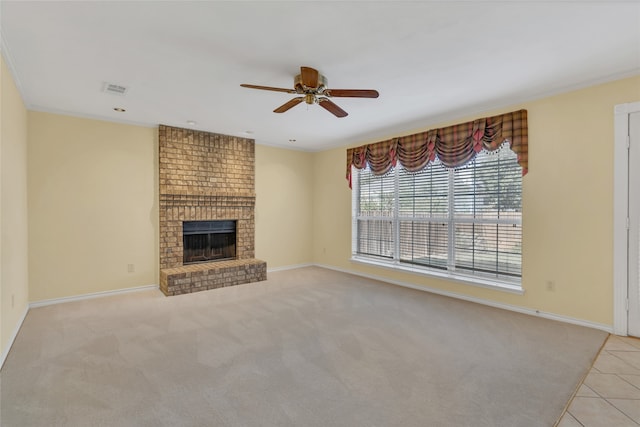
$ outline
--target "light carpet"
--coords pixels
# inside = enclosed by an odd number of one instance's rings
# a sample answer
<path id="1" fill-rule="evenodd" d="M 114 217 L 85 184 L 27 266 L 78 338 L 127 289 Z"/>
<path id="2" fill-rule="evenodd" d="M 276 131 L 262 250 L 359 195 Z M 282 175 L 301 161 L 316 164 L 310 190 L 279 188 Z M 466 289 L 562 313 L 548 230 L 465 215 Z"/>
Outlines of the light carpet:
<path id="1" fill-rule="evenodd" d="M 31 309 L 0 374 L 1 387 L 0 422 L 2 426 L 344 426 L 553 426 L 608 335 L 604 332 L 492 308 L 320 268 L 312 267 L 270 273 L 268 281 L 167 298 L 153 290 Z"/>

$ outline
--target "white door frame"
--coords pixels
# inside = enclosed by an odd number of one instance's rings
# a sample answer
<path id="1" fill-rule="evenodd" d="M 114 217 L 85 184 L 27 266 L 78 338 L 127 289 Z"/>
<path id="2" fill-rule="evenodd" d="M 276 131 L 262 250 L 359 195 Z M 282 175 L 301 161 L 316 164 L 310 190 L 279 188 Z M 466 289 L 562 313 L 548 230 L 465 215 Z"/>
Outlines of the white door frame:
<path id="1" fill-rule="evenodd" d="M 629 178 L 628 160 L 629 156 L 628 148 L 629 134 L 629 115 L 636 112 L 640 112 L 640 102 L 615 105 L 614 111 L 614 170 L 613 209 L 613 274 L 614 296 L 614 321 L 613 330 L 614 334 L 624 336 L 628 335 L 628 239 L 627 235 Z"/>

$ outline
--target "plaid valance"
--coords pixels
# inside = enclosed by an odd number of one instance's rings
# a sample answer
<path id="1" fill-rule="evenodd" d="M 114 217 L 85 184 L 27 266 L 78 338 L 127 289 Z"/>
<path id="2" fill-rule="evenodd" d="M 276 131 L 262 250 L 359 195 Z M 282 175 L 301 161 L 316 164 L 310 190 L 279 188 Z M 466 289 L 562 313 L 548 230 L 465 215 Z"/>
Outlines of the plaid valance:
<path id="1" fill-rule="evenodd" d="M 478 152 L 482 150 L 493 151 L 499 148 L 504 141 L 508 141 L 512 151 L 517 154 L 524 176 L 528 170 L 528 130 L 526 109 L 500 115 L 479 119 L 469 122 L 432 130 L 353 148 L 347 149 L 347 169 L 346 176 L 351 189 L 351 166 L 362 169 L 368 165 L 374 174 L 383 175 L 399 162 L 406 169 L 414 172 L 425 168 L 437 156 L 444 166 L 451 168 L 459 167 L 473 160 Z"/>

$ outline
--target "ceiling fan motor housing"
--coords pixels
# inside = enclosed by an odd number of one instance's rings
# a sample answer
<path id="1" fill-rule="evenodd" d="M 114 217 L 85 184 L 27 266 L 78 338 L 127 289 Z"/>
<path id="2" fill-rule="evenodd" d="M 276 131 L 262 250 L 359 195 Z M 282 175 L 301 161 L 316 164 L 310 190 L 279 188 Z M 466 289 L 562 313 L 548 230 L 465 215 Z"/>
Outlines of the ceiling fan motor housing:
<path id="1" fill-rule="evenodd" d="M 303 94 L 313 93 L 314 94 L 322 94 L 328 84 L 326 77 L 318 73 L 318 84 L 317 88 L 312 87 L 308 87 L 303 84 L 302 78 L 302 74 L 298 74 L 294 79 L 294 87 L 298 93 Z"/>

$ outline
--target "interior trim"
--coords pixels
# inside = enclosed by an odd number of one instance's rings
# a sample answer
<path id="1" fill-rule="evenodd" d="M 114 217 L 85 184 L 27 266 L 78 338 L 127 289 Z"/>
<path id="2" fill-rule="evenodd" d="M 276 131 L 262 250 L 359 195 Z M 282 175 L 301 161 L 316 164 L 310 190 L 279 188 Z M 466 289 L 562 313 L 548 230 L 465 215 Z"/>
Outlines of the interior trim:
<path id="1" fill-rule="evenodd" d="M 627 228 L 626 224 L 628 213 L 628 193 L 629 189 L 628 180 L 629 175 L 628 162 L 629 154 L 627 148 L 627 138 L 629 134 L 629 113 L 640 112 L 640 102 L 620 104 L 614 107 L 614 126 L 613 211 L 613 333 L 617 335 L 628 336 L 628 314 L 627 310 L 628 292 L 628 258 Z"/>
<path id="2" fill-rule="evenodd" d="M 65 297 L 42 300 L 29 303 L 29 309 L 34 308 L 63 303 L 90 299 L 115 295 L 125 294 L 130 293 L 148 290 L 159 290 L 159 285 L 155 284 L 114 290 L 91 293 Z"/>
<path id="3" fill-rule="evenodd" d="M 0 355 L 0 370 L 1 370 L 8 355 L 20 330 L 29 310 L 29 306 L 27 306 L 24 311 L 19 321 L 16 326 L 8 343 L 6 351 Z"/>
<path id="4" fill-rule="evenodd" d="M 312 263 L 305 263 L 303 264 L 299 264 L 283 266 L 279 267 L 269 268 L 267 269 L 267 273 L 282 271 L 290 270 L 294 269 L 308 267 L 316 265 Z"/>

